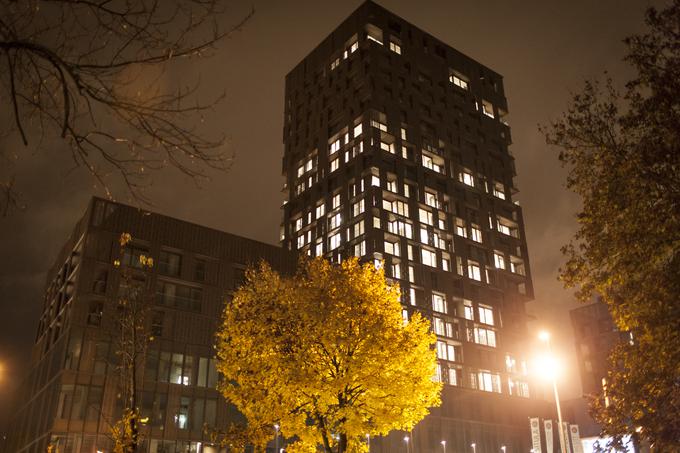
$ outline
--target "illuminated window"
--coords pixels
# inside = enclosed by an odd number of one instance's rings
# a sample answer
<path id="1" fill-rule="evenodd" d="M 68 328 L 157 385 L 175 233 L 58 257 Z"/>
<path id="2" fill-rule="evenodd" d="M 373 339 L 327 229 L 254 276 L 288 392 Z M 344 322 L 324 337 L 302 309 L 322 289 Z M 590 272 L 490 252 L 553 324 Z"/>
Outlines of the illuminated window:
<path id="1" fill-rule="evenodd" d="M 478 263 L 473 261 L 468 261 L 468 276 L 469 278 L 477 281 L 481 281 L 481 272 L 480 267 Z"/>
<path id="2" fill-rule="evenodd" d="M 371 185 L 376 187 L 380 187 L 380 180 L 379 176 L 373 175 L 372 174 L 371 181 Z"/>
<path id="3" fill-rule="evenodd" d="M 471 227 L 471 234 L 470 238 L 474 241 L 480 243 L 482 243 L 482 232 L 478 225 L 472 224 Z"/>
<path id="4" fill-rule="evenodd" d="M 455 234 L 456 234 L 463 237 L 467 237 L 467 231 L 466 227 L 465 220 L 461 218 L 456 218 L 455 221 Z"/>
<path id="5" fill-rule="evenodd" d="M 389 45 L 390 50 L 400 55 L 401 55 L 401 47 L 400 45 L 396 43 L 391 41 Z"/>
<path id="6" fill-rule="evenodd" d="M 388 232 L 402 236 L 412 239 L 413 237 L 412 225 L 403 221 L 399 220 L 393 220 L 395 221 L 388 222 L 387 225 Z"/>
<path id="7" fill-rule="evenodd" d="M 341 235 L 342 234 L 338 233 L 333 235 L 329 238 L 329 250 L 334 250 L 340 246 L 341 242 Z"/>
<path id="8" fill-rule="evenodd" d="M 400 130 L 400 135 L 402 140 L 407 140 L 407 133 L 406 129 L 402 127 Z"/>
<path id="9" fill-rule="evenodd" d="M 506 198 L 504 189 L 504 185 L 502 183 L 496 182 L 493 187 L 493 195 L 500 199 L 505 200 Z"/>
<path id="10" fill-rule="evenodd" d="M 463 301 L 464 307 L 464 315 L 465 319 L 472 320 L 474 320 L 474 315 L 472 303 L 470 300 L 465 300 Z"/>
<path id="11" fill-rule="evenodd" d="M 501 269 L 506 269 L 504 256 L 498 252 L 494 252 L 494 263 L 496 268 Z"/>
<path id="12" fill-rule="evenodd" d="M 456 361 L 456 355 L 455 346 L 444 341 L 438 340 L 436 343 L 437 358 L 450 361 Z"/>
<path id="13" fill-rule="evenodd" d="M 339 57 L 337 58 L 331 62 L 330 66 L 330 70 L 332 71 L 337 68 L 340 64 L 340 59 Z"/>
<path id="14" fill-rule="evenodd" d="M 383 200 L 383 209 L 402 216 L 408 217 L 409 213 L 408 204 L 402 201 L 398 200 L 391 201 Z"/>
<path id="15" fill-rule="evenodd" d="M 364 212 L 365 208 L 365 201 L 362 199 L 352 204 L 352 215 L 353 217 L 358 215 Z"/>
<path id="16" fill-rule="evenodd" d="M 340 205 L 340 194 L 337 194 L 333 196 L 332 201 L 332 209 L 335 209 L 339 207 Z"/>
<path id="17" fill-rule="evenodd" d="M 436 193 L 425 191 L 425 204 L 428 204 L 427 205 L 435 208 L 439 208 L 439 205 Z"/>
<path id="18" fill-rule="evenodd" d="M 396 180 L 396 179 L 392 180 L 388 180 L 387 183 L 387 190 L 392 192 L 394 193 L 398 193 L 398 184 Z"/>
<path id="19" fill-rule="evenodd" d="M 482 102 L 482 113 L 487 116 L 491 118 L 495 118 L 494 117 L 493 105 L 488 101 L 484 100 Z"/>
<path id="20" fill-rule="evenodd" d="M 432 251 L 423 248 L 422 250 L 421 248 L 421 259 L 423 264 L 429 266 L 433 267 L 437 267 L 436 253 Z"/>
<path id="21" fill-rule="evenodd" d="M 443 161 L 432 156 L 423 153 L 421 156 L 422 165 L 426 168 L 442 174 L 444 173 L 443 166 Z"/>
<path id="22" fill-rule="evenodd" d="M 477 388 L 483 391 L 501 393 L 500 379 L 500 375 L 496 374 L 486 371 L 479 371 L 477 374 Z"/>
<path id="23" fill-rule="evenodd" d="M 462 171 L 459 175 L 459 181 L 460 181 L 469 186 L 474 187 L 474 178 L 472 174 L 466 171 Z"/>
<path id="24" fill-rule="evenodd" d="M 389 143 L 382 141 L 380 141 L 380 149 L 388 152 L 395 155 L 394 144 Z"/>
<path id="25" fill-rule="evenodd" d="M 496 336 L 495 331 L 488 329 L 480 327 L 474 327 L 474 342 L 478 344 L 485 345 L 491 347 L 496 347 Z"/>
<path id="26" fill-rule="evenodd" d="M 494 320 L 493 311 L 492 307 L 481 305 L 478 306 L 479 321 L 484 324 L 490 325 L 494 325 Z"/>
<path id="27" fill-rule="evenodd" d="M 432 307 L 433 311 L 441 313 L 447 313 L 447 307 L 445 297 L 444 295 L 433 293 L 432 296 Z"/>
<path id="28" fill-rule="evenodd" d="M 361 241 L 354 246 L 354 256 L 361 257 L 365 255 L 366 253 L 366 243 L 365 241 Z"/>
<path id="29" fill-rule="evenodd" d="M 330 172 L 332 172 L 336 171 L 339 167 L 339 159 L 337 158 L 330 162 Z"/>
<path id="30" fill-rule="evenodd" d="M 419 208 L 419 221 L 428 225 L 433 225 L 434 221 L 433 220 L 433 216 L 432 212 L 426 210 L 421 208 Z"/>
<path id="31" fill-rule="evenodd" d="M 341 213 L 337 213 L 330 218 L 330 224 L 329 228 L 332 230 L 338 227 L 342 224 L 342 218 Z"/>
<path id="32" fill-rule="evenodd" d="M 393 242 L 389 241 L 390 240 L 385 240 L 384 243 L 384 247 L 385 253 L 396 256 L 400 256 L 400 244 L 398 240 Z"/>
<path id="33" fill-rule="evenodd" d="M 340 139 L 337 139 L 330 144 L 330 153 L 331 155 L 338 151 L 340 149 L 341 143 Z"/>
<path id="34" fill-rule="evenodd" d="M 315 211 L 315 215 L 317 219 L 322 217 L 325 213 L 325 204 L 322 203 L 322 204 L 317 205 Z"/>
<path id="35" fill-rule="evenodd" d="M 468 82 L 465 77 L 457 73 L 453 74 L 451 74 L 449 78 L 450 82 L 459 87 L 465 90 L 468 90 Z"/>
<path id="36" fill-rule="evenodd" d="M 375 42 L 380 45 L 383 45 L 383 34 L 382 30 L 374 25 L 370 24 L 366 24 L 365 28 L 367 35 L 367 39 L 371 41 Z"/>
<path id="37" fill-rule="evenodd" d="M 355 138 L 360 136 L 362 133 L 362 124 L 359 124 L 354 127 L 353 134 Z"/>

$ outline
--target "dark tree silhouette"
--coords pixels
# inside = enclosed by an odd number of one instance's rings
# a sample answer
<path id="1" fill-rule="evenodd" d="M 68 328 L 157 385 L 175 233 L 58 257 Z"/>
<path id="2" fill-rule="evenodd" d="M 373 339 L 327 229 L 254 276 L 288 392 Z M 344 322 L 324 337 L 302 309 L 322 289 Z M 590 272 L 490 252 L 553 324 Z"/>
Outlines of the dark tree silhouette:
<path id="1" fill-rule="evenodd" d="M 0 0 L 0 115 L 10 127 L 4 133 L 18 136 L 25 146 L 58 136 L 69 142 L 73 164 L 87 168 L 108 195 L 112 197 L 111 180 L 121 177 L 133 199 L 148 203 L 143 190 L 148 184 L 148 172 L 170 165 L 194 179 L 204 178 L 207 168 L 225 169 L 231 158 L 222 150 L 223 136 L 209 138 L 202 129 L 203 114 L 222 98 L 217 96 L 204 103 L 197 100 L 198 84 L 176 87 L 164 77 L 169 69 L 181 60 L 207 57 L 218 43 L 240 28 L 253 11 L 234 25 L 224 26 L 228 21 L 225 0 Z M 0 214 L 20 206 L 10 173 L 0 175 Z M 0 160 L 5 172 L 19 151 L 0 151 Z"/>
<path id="2" fill-rule="evenodd" d="M 605 85 L 589 81 L 583 91 L 575 96 L 569 109 L 561 119 L 544 128 L 548 144 L 560 147 L 559 159 L 568 170 L 567 186 L 582 197 L 583 207 L 578 216 L 579 228 L 573 241 L 563 249 L 568 260 L 560 275 L 566 285 L 579 287 L 578 296 L 586 302 L 594 292 L 603 297 L 619 329 L 630 332 L 632 339 L 619 345 L 612 351 L 605 392 L 594 397 L 593 415 L 618 444 L 626 433 L 648 440 L 658 451 L 680 451 L 680 0 L 675 0 L 663 10 L 649 9 L 646 15 L 647 32 L 627 38 L 628 53 L 625 60 L 636 70 L 636 77 L 619 93 L 610 79 Z"/>

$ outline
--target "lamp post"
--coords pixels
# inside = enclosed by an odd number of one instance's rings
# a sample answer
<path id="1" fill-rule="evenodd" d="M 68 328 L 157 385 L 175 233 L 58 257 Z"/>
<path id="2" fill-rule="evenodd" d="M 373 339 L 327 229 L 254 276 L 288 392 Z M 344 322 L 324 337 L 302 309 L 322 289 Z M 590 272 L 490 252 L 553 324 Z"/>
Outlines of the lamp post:
<path id="1" fill-rule="evenodd" d="M 370 453 L 370 434 L 367 433 L 366 435 L 367 445 L 368 453 Z"/>
<path id="2" fill-rule="evenodd" d="M 280 426 L 277 424 L 274 425 L 275 431 L 275 452 L 279 452 L 278 441 L 278 434 Z"/>
<path id="3" fill-rule="evenodd" d="M 553 371 L 551 374 L 557 413 L 558 417 L 558 429 L 560 444 L 560 449 L 561 453 L 567 453 L 564 445 L 565 435 L 563 431 L 563 425 L 560 402 L 559 398 L 556 377 Z M 545 343 L 549 354 L 552 356 L 552 353 L 550 339 L 550 333 L 546 331 L 541 331 L 539 334 L 539 339 Z"/>
<path id="4" fill-rule="evenodd" d="M 501 448 L 502 453 L 506 453 L 506 446 L 504 445 L 502 445 Z"/>
<path id="5" fill-rule="evenodd" d="M 409 453 L 409 442 L 410 438 L 408 435 L 404 437 L 404 441 L 406 445 L 406 452 Z"/>
<path id="6" fill-rule="evenodd" d="M 473 453 L 476 453 L 476 443 L 471 443 L 471 445 L 470 445 L 472 449 Z"/>
<path id="7" fill-rule="evenodd" d="M 442 440 L 441 443 L 441 444 L 443 448 L 443 453 L 446 453 L 446 440 Z"/>

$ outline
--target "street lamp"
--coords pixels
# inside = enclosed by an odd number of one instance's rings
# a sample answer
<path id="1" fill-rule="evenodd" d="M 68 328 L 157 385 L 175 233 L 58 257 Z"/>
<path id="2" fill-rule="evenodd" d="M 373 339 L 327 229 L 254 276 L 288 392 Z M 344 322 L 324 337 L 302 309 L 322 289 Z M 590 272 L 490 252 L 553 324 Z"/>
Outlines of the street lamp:
<path id="1" fill-rule="evenodd" d="M 561 453 L 566 453 L 564 442 L 564 438 L 562 417 L 556 377 L 554 368 L 555 368 L 554 358 L 553 360 L 550 339 L 550 333 L 546 331 L 541 331 L 539 334 L 539 339 L 545 343 L 546 345 L 549 356 L 549 363 L 545 364 L 551 366 L 550 374 L 552 379 L 555 400 L 558 419 L 558 429 L 560 444 L 560 449 Z"/>
<path id="2" fill-rule="evenodd" d="M 368 451 L 370 453 L 370 434 L 367 433 L 366 436 Z"/>
<path id="3" fill-rule="evenodd" d="M 502 446 L 501 447 L 501 451 L 504 453 L 506 453 L 506 446 L 504 445 Z"/>
<path id="4" fill-rule="evenodd" d="M 476 443 L 471 443 L 471 445 L 470 445 L 472 449 L 473 453 L 476 453 Z"/>
<path id="5" fill-rule="evenodd" d="M 446 440 L 442 440 L 441 443 L 441 444 L 443 448 L 443 453 L 446 453 Z"/>
<path id="6" fill-rule="evenodd" d="M 279 424 L 274 424 L 275 432 L 275 452 L 277 452 L 279 451 L 278 442 L 278 436 L 279 428 L 280 428 Z"/>
<path id="7" fill-rule="evenodd" d="M 409 451 L 409 442 L 410 438 L 408 435 L 404 437 L 404 441 L 406 445 L 406 452 L 408 453 Z"/>

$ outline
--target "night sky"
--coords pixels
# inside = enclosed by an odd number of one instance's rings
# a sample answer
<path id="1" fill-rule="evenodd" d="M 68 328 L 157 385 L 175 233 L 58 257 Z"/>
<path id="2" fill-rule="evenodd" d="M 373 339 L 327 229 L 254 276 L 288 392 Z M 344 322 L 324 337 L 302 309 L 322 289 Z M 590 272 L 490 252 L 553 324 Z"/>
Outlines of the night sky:
<path id="1" fill-rule="evenodd" d="M 444 42 L 503 75 L 514 144 L 510 147 L 516 158 L 518 197 L 524 212 L 536 301 L 528 305 L 528 311 L 539 320 L 529 325 L 532 333 L 544 326 L 554 332 L 554 348 L 565 357 L 568 373 L 561 378 L 562 397 L 580 396 L 568 310 L 578 305 L 556 279 L 562 259 L 559 249 L 574 233 L 578 200 L 564 188 L 565 173 L 559 166 L 556 150 L 547 148 L 536 126 L 545 123 L 565 109 L 571 93 L 579 90 L 586 78 L 601 76 L 604 70 L 621 81 L 631 74 L 622 60 L 625 50 L 621 39 L 643 28 L 643 11 L 651 2 L 642 0 L 552 0 L 530 1 L 463 0 L 435 1 L 379 0 L 380 4 Z M 359 5 L 362 1 L 279 1 L 231 2 L 234 24 L 254 6 L 255 14 L 242 30 L 223 43 L 211 59 L 169 75 L 179 82 L 201 80 L 202 95 L 226 92 L 227 98 L 207 121 L 212 129 L 225 133 L 236 159 L 229 173 L 212 172 L 212 180 L 199 187 L 170 169 L 156 176 L 149 194 L 155 211 L 262 241 L 276 244 L 281 218 L 281 172 L 284 76 Z M 92 195 L 100 194 L 84 169 L 73 169 L 68 149 L 56 140 L 45 141 L 40 149 L 26 148 L 7 138 L 0 145 L 18 154 L 17 181 L 28 208 L 0 221 L 0 363 L 6 368 L 0 382 L 0 424 L 15 385 L 25 373 L 41 307 L 46 272 Z M 6 114 L 1 107 L 0 120 L 6 120 Z"/>

